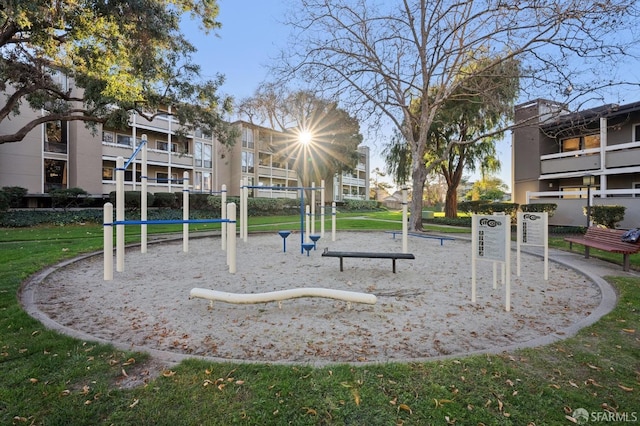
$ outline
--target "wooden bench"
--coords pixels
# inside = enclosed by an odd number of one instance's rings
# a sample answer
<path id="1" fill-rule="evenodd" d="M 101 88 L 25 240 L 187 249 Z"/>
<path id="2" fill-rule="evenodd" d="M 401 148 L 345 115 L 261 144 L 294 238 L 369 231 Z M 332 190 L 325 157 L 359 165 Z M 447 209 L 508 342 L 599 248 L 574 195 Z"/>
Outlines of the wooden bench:
<path id="1" fill-rule="evenodd" d="M 629 255 L 640 252 L 640 244 L 629 243 L 621 241 L 621 237 L 625 230 L 603 228 L 593 227 L 589 227 L 583 236 L 569 237 L 563 238 L 570 243 L 570 251 L 572 248 L 572 243 L 582 244 L 585 248 L 585 258 L 590 258 L 589 249 L 594 248 L 605 251 L 615 253 L 619 253 L 623 254 L 623 271 L 629 271 L 630 267 Z"/>
<path id="2" fill-rule="evenodd" d="M 420 233 L 412 232 L 408 232 L 407 235 L 417 237 L 431 239 L 435 239 L 440 240 L 440 244 L 442 247 L 444 239 L 445 240 L 449 240 L 451 241 L 455 240 L 454 238 L 445 236 L 432 235 Z M 391 233 L 393 237 L 394 240 L 397 234 L 398 234 L 402 235 L 403 231 L 384 231 L 387 233 Z"/>
<path id="3" fill-rule="evenodd" d="M 343 258 L 357 258 L 386 259 L 392 259 L 392 267 L 393 273 L 396 273 L 396 259 L 415 259 L 415 255 L 408 253 L 390 253 L 368 252 L 357 252 L 335 251 L 331 252 L 326 249 L 322 254 L 323 257 L 336 257 L 340 258 L 340 271 L 343 272 Z"/>

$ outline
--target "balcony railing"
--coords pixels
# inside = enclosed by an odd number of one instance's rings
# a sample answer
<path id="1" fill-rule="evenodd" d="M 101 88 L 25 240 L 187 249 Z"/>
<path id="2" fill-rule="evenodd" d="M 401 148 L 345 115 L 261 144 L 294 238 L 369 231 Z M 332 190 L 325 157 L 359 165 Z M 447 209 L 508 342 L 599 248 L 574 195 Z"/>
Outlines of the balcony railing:
<path id="1" fill-rule="evenodd" d="M 540 156 L 541 171 L 541 175 L 550 175 L 577 172 L 585 172 L 598 170 L 602 169 L 602 157 L 600 148 L 589 149 L 544 155 Z M 605 147 L 604 160 L 606 169 L 612 169 L 626 167 L 638 166 L 638 159 L 640 156 L 640 142 L 631 142 L 622 144 L 612 145 Z"/>

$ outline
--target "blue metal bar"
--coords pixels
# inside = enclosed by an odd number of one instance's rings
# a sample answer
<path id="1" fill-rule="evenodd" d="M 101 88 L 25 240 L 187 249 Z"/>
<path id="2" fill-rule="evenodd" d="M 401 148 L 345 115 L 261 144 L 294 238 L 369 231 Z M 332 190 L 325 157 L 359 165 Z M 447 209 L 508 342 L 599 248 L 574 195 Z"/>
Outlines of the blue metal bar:
<path id="1" fill-rule="evenodd" d="M 124 165 L 124 167 L 122 168 L 126 170 L 130 164 L 135 158 L 141 149 L 142 147 L 146 142 L 147 141 L 143 139 L 139 145 L 136 148 L 132 155 Z"/>
<path id="2" fill-rule="evenodd" d="M 188 220 L 135 220 L 115 221 L 111 223 L 104 223 L 103 226 L 124 225 L 133 225 L 174 224 L 186 224 L 209 223 L 236 223 L 236 221 L 232 221 L 228 219 L 190 219 Z"/>

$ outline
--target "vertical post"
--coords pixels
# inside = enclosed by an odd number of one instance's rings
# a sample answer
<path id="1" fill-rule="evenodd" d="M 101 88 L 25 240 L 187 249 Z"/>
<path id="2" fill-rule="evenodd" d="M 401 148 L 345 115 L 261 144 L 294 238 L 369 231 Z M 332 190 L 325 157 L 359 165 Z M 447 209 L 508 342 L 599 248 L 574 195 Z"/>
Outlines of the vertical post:
<path id="1" fill-rule="evenodd" d="M 472 245 L 471 268 L 472 280 L 471 299 L 472 303 L 476 303 L 476 265 L 478 249 L 478 240 L 477 219 L 475 213 L 472 217 Z"/>
<path id="2" fill-rule="evenodd" d="M 124 200 L 124 160 L 120 155 L 116 160 L 116 222 L 123 222 L 125 217 Z M 118 224 L 116 227 L 116 269 L 119 273 L 124 271 L 125 230 L 123 224 Z"/>
<path id="3" fill-rule="evenodd" d="M 335 241 L 336 239 L 336 203 L 334 202 L 332 202 L 332 214 L 331 212 L 332 220 L 332 241 Z"/>
<path id="4" fill-rule="evenodd" d="M 240 211 L 238 215 L 238 224 L 240 229 L 240 233 L 239 238 L 243 238 L 242 232 L 243 233 L 244 231 L 244 210 L 247 206 L 245 202 L 244 201 L 244 179 L 240 179 Z"/>
<path id="5" fill-rule="evenodd" d="M 249 191 L 249 187 L 248 189 L 249 182 L 248 178 L 245 178 L 244 193 L 245 204 L 243 222 L 244 231 L 243 232 L 243 240 L 246 244 L 248 237 L 248 205 Z"/>
<path id="6" fill-rule="evenodd" d="M 147 154 L 147 135 L 143 133 L 141 144 L 142 144 L 141 165 L 141 221 L 146 222 L 148 217 L 147 213 L 148 207 L 147 203 L 148 181 L 148 170 L 147 163 L 148 159 Z M 147 224 L 143 223 L 141 226 L 141 253 L 147 253 Z"/>
<path id="7" fill-rule="evenodd" d="M 300 244 L 300 248 L 301 254 L 304 253 L 303 245 L 305 241 L 305 221 L 304 198 L 304 187 L 301 187 L 300 192 L 301 192 L 300 203 L 300 240 L 301 238 Z"/>
<path id="8" fill-rule="evenodd" d="M 311 200 L 310 221 L 310 226 L 311 224 L 310 231 L 310 235 L 315 233 L 315 213 L 316 193 L 315 182 L 312 182 L 311 187 L 312 187 L 311 192 Z"/>
<path id="9" fill-rule="evenodd" d="M 308 242 L 310 241 L 309 237 L 310 233 L 310 222 L 309 218 L 310 214 L 310 207 L 311 206 L 307 205 L 305 207 L 305 213 L 307 217 L 305 229 L 305 234 L 306 234 L 304 243 L 305 242 L 309 243 Z"/>
<path id="10" fill-rule="evenodd" d="M 511 247 L 510 216 L 503 213 L 503 217 L 505 222 L 506 222 L 504 236 L 505 234 L 505 261 L 503 264 L 502 275 L 503 273 L 503 281 L 505 285 L 505 309 L 508 313 L 510 311 L 511 289 L 511 263 L 510 259 Z"/>
<path id="11" fill-rule="evenodd" d="M 237 262 L 236 247 L 236 216 L 237 216 L 235 203 L 229 203 L 227 206 L 227 217 L 229 221 L 227 228 L 227 262 L 229 269 L 229 273 L 236 273 Z"/>
<path id="12" fill-rule="evenodd" d="M 221 187 L 221 219 L 227 219 L 227 207 L 226 209 L 227 191 L 226 186 L 224 183 Z M 221 226 L 221 247 L 224 252 L 227 248 L 227 223 L 222 221 Z"/>
<path id="13" fill-rule="evenodd" d="M 104 263 L 104 280 L 108 281 L 113 279 L 113 204 L 108 202 L 104 204 L 103 215 L 103 241 Z"/>
<path id="14" fill-rule="evenodd" d="M 403 186 L 402 193 L 402 204 L 403 208 L 402 213 L 402 249 L 403 253 L 408 253 L 408 217 L 407 194 L 407 188 Z"/>
<path id="15" fill-rule="evenodd" d="M 325 213 L 326 209 L 325 204 L 325 181 L 321 180 L 321 212 L 320 211 L 321 219 L 321 237 L 324 238 L 325 230 L 325 220 L 326 216 Z"/>
<path id="16" fill-rule="evenodd" d="M 189 220 L 189 172 L 184 171 L 183 176 L 183 220 Z M 183 223 L 183 252 L 189 252 L 189 223 Z"/>

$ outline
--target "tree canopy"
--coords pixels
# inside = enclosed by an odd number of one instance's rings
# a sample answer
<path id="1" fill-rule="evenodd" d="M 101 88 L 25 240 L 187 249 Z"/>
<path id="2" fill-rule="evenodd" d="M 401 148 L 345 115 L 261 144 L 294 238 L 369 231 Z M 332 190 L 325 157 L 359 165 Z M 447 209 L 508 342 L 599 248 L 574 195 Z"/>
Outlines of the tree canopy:
<path id="1" fill-rule="evenodd" d="M 50 121 L 65 120 L 81 120 L 89 124 L 102 123 L 111 127 L 125 128 L 131 110 L 151 121 L 158 114 L 172 114 L 187 130 L 198 127 L 225 140 L 227 127 L 221 115 L 231 109 L 231 100 L 218 96 L 217 91 L 224 78 L 219 74 L 212 81 L 200 78 L 200 68 L 191 61 L 196 48 L 180 32 L 180 21 L 184 18 L 197 19 L 202 30 L 207 32 L 219 29 L 217 1 L 213 0 L 82 0 L 66 2 L 7 0 L 0 7 L 0 90 L 5 101 L 0 110 L 0 123 L 20 113 L 20 107 L 26 105 L 44 113 L 11 134 L 0 134 L 0 143 L 19 142 L 37 125 Z"/>
<path id="2" fill-rule="evenodd" d="M 348 109 L 371 125 L 391 123 L 403 136 L 411 153 L 411 177 L 413 188 L 411 212 L 421 212 L 424 181 L 429 173 L 447 159 L 453 144 L 443 150 L 438 160 L 427 163 L 423 160 L 429 149 L 429 132 L 438 113 L 474 76 L 494 76 L 502 63 L 516 59 L 523 71 L 519 79 L 520 97 L 562 97 L 562 101 L 578 101 L 601 97 L 600 89 L 627 83 L 624 76 L 617 76 L 610 64 L 638 57 L 638 35 L 635 29 L 640 13 L 636 0 L 563 0 L 533 1 L 473 0 L 469 1 L 439 0 L 370 1 L 362 0 L 306 0 L 286 21 L 296 29 L 276 68 L 281 79 L 298 78 L 312 85 L 323 95 L 340 100 Z M 420 214 L 411 214 L 410 229 L 422 229 Z M 487 56 L 495 59 L 472 68 L 467 65 Z M 487 135 L 479 135 L 465 143 L 475 144 Z M 416 99 L 420 100 L 422 108 L 412 108 Z"/>

